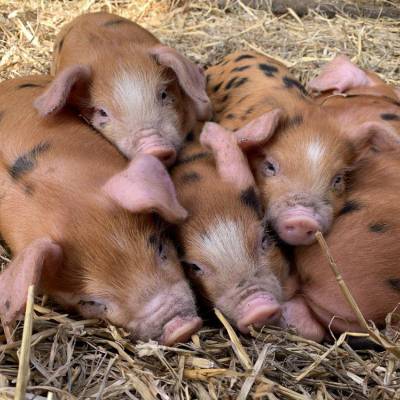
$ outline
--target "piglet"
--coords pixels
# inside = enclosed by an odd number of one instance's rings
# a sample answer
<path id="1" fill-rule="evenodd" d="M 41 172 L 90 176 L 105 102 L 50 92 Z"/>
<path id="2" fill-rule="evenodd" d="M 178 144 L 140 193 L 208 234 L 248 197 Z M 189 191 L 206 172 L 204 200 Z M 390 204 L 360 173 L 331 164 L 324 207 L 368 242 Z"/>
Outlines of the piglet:
<path id="1" fill-rule="evenodd" d="M 282 296 L 281 281 L 285 279 L 288 269 L 286 261 L 263 221 L 261 204 L 255 182 L 243 151 L 248 151 L 267 140 L 279 116 L 279 112 L 272 111 L 252 122 L 233 134 L 215 123 L 206 123 L 200 137 L 201 144 L 198 140 L 187 143 L 178 158 L 177 162 L 172 171 L 172 177 L 176 187 L 179 201 L 189 212 L 189 218 L 177 228 L 177 238 L 180 255 L 189 278 L 206 304 L 214 306 L 221 310 L 243 334 L 249 331 L 248 325 L 259 327 L 279 321 Z"/>
<path id="2" fill-rule="evenodd" d="M 392 141 L 399 141 L 400 135 L 400 94 L 399 89 L 386 83 L 374 72 L 361 69 L 350 61 L 346 56 L 340 55 L 324 66 L 320 74 L 309 82 L 309 88 L 314 92 L 314 100 L 323 107 L 326 112 L 346 125 L 346 131 L 352 131 L 365 122 L 376 122 L 386 124 L 387 133 L 391 135 Z"/>
<path id="3" fill-rule="evenodd" d="M 205 91 L 205 79 L 201 68 L 191 62 L 175 50 L 162 44 L 149 32 L 130 20 L 103 12 L 81 15 L 62 28 L 56 39 L 52 72 L 56 76 L 34 103 L 41 116 L 47 116 L 58 113 L 66 104 L 73 106 L 86 120 L 116 146 L 126 157 L 131 158 L 137 153 L 152 154 L 168 165 L 173 163 L 184 136 L 194 125 L 196 120 L 208 120 L 211 115 L 211 105 Z"/>
<path id="4" fill-rule="evenodd" d="M 105 319 L 130 331 L 136 339 L 155 339 L 167 344 L 187 340 L 202 324 L 197 314 L 194 297 L 186 281 L 173 245 L 165 234 L 166 228 L 165 220 L 171 223 L 183 222 L 187 214 L 178 201 L 173 185 L 165 168 L 155 156 L 140 154 L 128 164 L 115 148 L 67 110 L 45 120 L 38 116 L 32 105 L 33 99 L 42 93 L 51 78 L 38 76 L 7 81 L 0 84 L 0 137 L 2 143 L 0 219 L 0 231 L 13 253 L 13 261 L 0 276 L 0 315 L 4 325 L 11 325 L 22 314 L 29 285 L 34 283 L 39 291 L 47 294 L 67 308 L 73 308 L 85 317 Z"/>
<path id="5" fill-rule="evenodd" d="M 379 327 L 383 327 L 388 313 L 395 311 L 400 302 L 400 272 L 398 266 L 400 255 L 400 183 L 398 178 L 400 173 L 400 150 L 375 153 L 361 161 L 353 173 L 348 201 L 326 238 L 328 246 L 341 274 L 367 321 L 372 321 Z M 292 290 L 295 294 L 283 307 L 283 324 L 296 327 L 300 335 L 319 341 L 324 338 L 327 327 L 337 334 L 346 331 L 364 331 L 344 297 L 324 255 L 317 243 L 311 246 L 297 248 L 295 258 L 298 275 L 297 288 L 292 285 Z"/>
<path id="6" fill-rule="evenodd" d="M 389 127 L 381 121 L 368 121 L 354 129 L 347 129 L 345 121 L 328 114 L 324 107 L 314 103 L 303 87 L 283 64 L 272 59 L 254 52 L 247 51 L 234 53 L 225 57 L 221 63 L 207 70 L 208 92 L 215 108 L 215 120 L 226 128 L 234 131 L 267 112 L 277 109 L 282 111 L 273 136 L 262 146 L 247 154 L 261 193 L 268 219 L 282 240 L 291 245 L 306 245 L 314 243 L 316 231 L 328 232 L 334 219 L 343 207 L 346 199 L 346 176 L 356 160 L 361 157 L 369 147 L 377 142 L 394 140 Z"/>

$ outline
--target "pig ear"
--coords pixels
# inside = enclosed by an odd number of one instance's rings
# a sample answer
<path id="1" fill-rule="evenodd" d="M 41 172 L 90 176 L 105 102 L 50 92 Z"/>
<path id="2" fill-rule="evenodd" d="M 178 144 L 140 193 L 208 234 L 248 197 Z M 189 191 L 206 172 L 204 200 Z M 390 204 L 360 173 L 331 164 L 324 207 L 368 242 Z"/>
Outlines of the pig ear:
<path id="1" fill-rule="evenodd" d="M 54 78 L 42 95 L 39 96 L 34 102 L 34 106 L 38 111 L 41 116 L 46 116 L 57 113 L 59 111 L 65 106 L 74 86 L 79 83 L 88 83 L 92 74 L 89 66 L 83 65 L 74 65 L 64 69 L 58 74 Z"/>
<path id="2" fill-rule="evenodd" d="M 60 246 L 48 238 L 41 238 L 33 242 L 20 253 L 15 258 L 10 264 L 4 272 L 0 274 L 0 291 L 1 295 L 0 306 L 0 312 L 2 323 L 9 326 L 16 320 L 22 317 L 24 312 L 29 286 L 33 285 L 37 286 L 40 281 L 43 269 L 49 270 L 48 273 L 55 272 L 57 268 L 61 267 L 62 261 L 62 250 Z"/>
<path id="3" fill-rule="evenodd" d="M 233 184 L 243 190 L 255 185 L 254 179 L 249 167 L 248 162 L 245 156 L 239 146 L 236 138 L 233 133 L 227 130 L 218 124 L 211 122 L 206 122 L 200 136 L 200 140 L 203 146 L 212 150 L 216 163 L 218 172 L 222 180 Z"/>
<path id="4" fill-rule="evenodd" d="M 205 121 L 211 119 L 212 110 L 211 103 L 206 92 L 206 80 L 202 68 L 194 64 L 174 49 L 163 45 L 159 45 L 151 49 L 151 53 L 161 65 L 164 65 L 172 69 L 175 73 L 178 79 L 180 85 L 186 94 L 190 97 L 194 104 L 197 119 Z"/>
<path id="5" fill-rule="evenodd" d="M 275 109 L 253 120 L 240 129 L 233 133 L 240 148 L 244 151 L 250 150 L 263 144 L 269 140 L 274 133 L 283 114 L 282 110 L 278 109 Z"/>
<path id="6" fill-rule="evenodd" d="M 173 183 L 167 171 L 161 162 L 153 156 L 144 154 L 138 154 L 130 163 L 128 167 L 123 171 L 110 178 L 103 188 L 106 193 L 123 208 L 135 213 L 142 213 L 157 212 L 167 221 L 173 223 L 178 223 L 184 220 L 187 216 L 186 210 L 179 204 Z"/>
<path id="7" fill-rule="evenodd" d="M 352 63 L 349 58 L 343 55 L 339 55 L 335 59 L 324 66 L 320 75 L 310 81 L 308 86 L 311 91 L 322 92 L 332 90 L 342 93 L 351 89 L 362 86 L 373 86 L 373 81 L 368 77 L 367 73 Z"/>
<path id="8" fill-rule="evenodd" d="M 389 125 L 382 122 L 366 122 L 357 128 L 352 134 L 348 135 L 354 146 L 358 155 L 358 159 L 362 158 L 368 150 L 373 149 L 377 151 L 390 151 L 400 148 L 400 138 L 396 132 L 396 130 Z"/>

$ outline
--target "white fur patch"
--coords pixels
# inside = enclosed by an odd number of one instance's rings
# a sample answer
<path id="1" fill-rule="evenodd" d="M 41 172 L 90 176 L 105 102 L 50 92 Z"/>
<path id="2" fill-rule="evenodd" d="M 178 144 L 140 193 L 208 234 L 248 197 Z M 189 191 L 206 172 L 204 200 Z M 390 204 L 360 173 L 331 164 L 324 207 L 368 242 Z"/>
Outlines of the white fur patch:
<path id="1" fill-rule="evenodd" d="M 321 164 L 322 161 L 325 153 L 325 149 L 323 145 L 318 141 L 314 141 L 310 143 L 309 142 L 307 149 L 307 157 L 309 161 L 312 165 L 316 167 Z"/>
<path id="2" fill-rule="evenodd" d="M 207 230 L 206 234 L 200 235 L 195 239 L 204 251 L 211 264 L 226 269 L 234 269 L 236 265 L 249 265 L 251 262 L 251 258 L 248 253 L 245 244 L 245 238 L 244 227 L 241 227 L 238 222 L 232 220 L 218 219 L 216 223 Z"/>

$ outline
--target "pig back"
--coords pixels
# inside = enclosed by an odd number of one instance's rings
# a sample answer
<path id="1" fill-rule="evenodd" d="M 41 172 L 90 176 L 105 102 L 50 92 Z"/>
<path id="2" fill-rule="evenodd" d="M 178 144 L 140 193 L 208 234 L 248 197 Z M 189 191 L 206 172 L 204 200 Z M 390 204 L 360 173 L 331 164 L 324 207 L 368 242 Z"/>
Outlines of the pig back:
<path id="1" fill-rule="evenodd" d="M 281 108 L 291 115 L 299 114 L 304 106 L 310 103 L 305 89 L 300 82 L 296 80 L 287 67 L 279 61 L 252 51 L 238 51 L 227 56 L 217 65 L 211 67 L 206 71 L 207 79 L 207 91 L 214 107 L 215 121 L 227 128 L 234 130 L 240 128 L 250 121 L 275 108 Z"/>
<path id="2" fill-rule="evenodd" d="M 132 21 L 119 16 L 103 12 L 84 14 L 76 18 L 71 22 L 63 27 L 57 36 L 54 48 L 54 52 L 52 70 L 52 75 L 58 70 L 72 64 L 89 64 L 98 57 L 123 46 L 132 45 L 147 47 L 153 46 L 159 43 L 158 39 L 148 31 Z"/>
<path id="3" fill-rule="evenodd" d="M 326 239 L 332 255 L 336 262 L 344 280 L 347 284 L 366 319 L 374 321 L 377 325 L 383 325 L 387 314 L 393 311 L 400 301 L 400 273 L 398 267 L 400 256 L 400 220 L 399 215 L 400 193 L 400 183 L 398 179 L 400 171 L 400 151 L 394 151 L 389 153 L 377 153 L 362 162 L 352 177 L 349 198 Z M 340 289 L 324 255 L 317 244 L 296 250 L 296 261 L 301 280 L 302 291 L 307 301 L 320 320 L 325 324 L 329 324 L 335 315 L 332 327 L 335 331 L 354 330 L 361 330 L 355 316 L 341 293 Z"/>
<path id="4" fill-rule="evenodd" d="M 99 192 L 100 187 L 114 174 L 123 169 L 126 164 L 124 159 L 113 146 L 68 111 L 64 111 L 55 117 L 41 119 L 33 108 L 33 99 L 38 96 L 49 80 L 49 77 L 27 77 L 4 82 L 0 84 L 0 139 L 2 144 L 0 177 L 1 175 L 0 229 L 10 247 L 17 252 L 35 238 L 53 233 L 56 237 L 57 226 L 74 213 L 79 214 L 79 209 L 84 210 L 90 202 L 108 202 L 107 198 Z"/>

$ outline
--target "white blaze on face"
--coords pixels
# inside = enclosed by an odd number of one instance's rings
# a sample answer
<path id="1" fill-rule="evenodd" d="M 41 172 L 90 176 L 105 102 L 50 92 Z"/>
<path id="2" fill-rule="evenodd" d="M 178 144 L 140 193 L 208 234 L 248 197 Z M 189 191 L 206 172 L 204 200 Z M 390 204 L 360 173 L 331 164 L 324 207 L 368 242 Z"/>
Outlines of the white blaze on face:
<path id="1" fill-rule="evenodd" d="M 120 112 L 126 119 L 124 122 L 136 122 L 136 124 L 142 124 L 146 125 L 147 121 L 157 120 L 158 116 L 157 92 L 161 79 L 157 74 L 151 73 L 145 73 L 142 71 L 139 70 L 127 72 L 122 70 L 114 80 L 112 98 Z M 151 126 L 143 126 L 143 128 L 147 128 Z"/>
<path id="2" fill-rule="evenodd" d="M 235 269 L 235 266 L 250 266 L 251 260 L 245 245 L 245 232 L 244 228 L 238 221 L 221 219 L 217 219 L 216 223 L 209 228 L 205 234 L 197 236 L 194 240 L 200 247 L 211 264 L 218 268 L 222 268 L 226 271 L 230 269 Z"/>
<path id="3" fill-rule="evenodd" d="M 306 156 L 311 167 L 313 171 L 318 170 L 318 169 L 322 162 L 325 154 L 325 147 L 317 140 L 310 142 L 307 146 L 307 154 Z"/>

